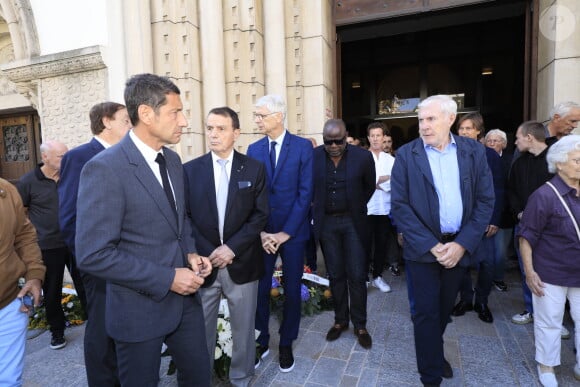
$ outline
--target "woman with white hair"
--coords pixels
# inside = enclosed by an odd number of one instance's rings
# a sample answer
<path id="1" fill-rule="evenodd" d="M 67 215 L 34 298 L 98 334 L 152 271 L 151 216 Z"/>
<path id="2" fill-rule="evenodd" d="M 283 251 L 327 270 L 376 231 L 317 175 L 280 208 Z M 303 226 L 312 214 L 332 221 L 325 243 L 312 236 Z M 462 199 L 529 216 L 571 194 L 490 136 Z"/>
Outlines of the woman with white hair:
<path id="1" fill-rule="evenodd" d="M 560 335 L 566 300 L 568 299 L 570 306 L 570 314 L 575 324 L 575 346 L 580 349 L 580 178 L 580 135 L 570 135 L 564 137 L 550 147 L 547 156 L 548 169 L 552 173 L 557 173 L 554 177 L 535 191 L 530 197 L 523 213 L 518 234 L 521 254 L 526 276 L 526 282 L 533 294 L 535 347 L 539 379 L 543 386 L 558 386 L 553 367 L 560 365 L 560 352 L 561 348 Z M 580 381 L 580 353 L 576 353 L 574 377 Z"/>

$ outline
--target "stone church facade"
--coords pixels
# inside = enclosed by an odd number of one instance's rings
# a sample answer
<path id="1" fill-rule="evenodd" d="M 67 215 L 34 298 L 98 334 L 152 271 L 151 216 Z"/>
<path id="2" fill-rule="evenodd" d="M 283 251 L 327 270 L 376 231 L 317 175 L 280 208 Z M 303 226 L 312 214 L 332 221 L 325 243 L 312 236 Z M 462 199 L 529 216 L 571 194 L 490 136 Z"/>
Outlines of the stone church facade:
<path id="1" fill-rule="evenodd" d="M 14 179 L 38 160 L 37 147 L 43 139 L 59 139 L 71 148 L 91 139 L 87 113 L 93 104 L 106 100 L 122 101 L 123 82 L 132 74 L 147 72 L 170 76 L 180 88 L 188 125 L 180 143 L 174 147 L 185 162 L 206 152 L 204 133 L 204 119 L 207 111 L 213 107 L 227 105 L 239 113 L 243 133 L 236 145 L 243 153 L 249 144 L 260 137 L 252 118 L 254 101 L 264 94 L 275 93 L 284 96 L 288 104 L 287 127 L 294 133 L 321 141 L 322 126 L 326 119 L 339 115 L 340 70 L 337 59 L 337 9 L 349 1 L 316 0 L 107 0 L 107 19 L 108 43 L 43 55 L 36 23 L 41 15 L 35 13 L 32 0 L 0 0 L 0 125 L 7 125 L 5 132 L 0 131 L 0 176 Z M 556 3 L 564 3 L 575 12 L 576 33 L 564 42 L 554 42 L 538 36 L 534 49 L 538 49 L 537 84 L 535 93 L 538 106 L 550 106 L 563 95 L 580 101 L 580 2 L 574 0 L 534 1 L 540 11 Z M 17 150 L 7 148 L 2 136 L 11 136 L 12 141 L 20 143 Z M 538 119 L 545 119 L 549 109 L 539 108 L 534 112 Z M 424 0 L 421 7 L 438 7 L 442 1 Z M 449 1 L 457 6 L 467 5 L 475 1 Z M 25 134 L 15 135 L 17 131 L 26 132 L 28 144 L 23 144 Z M 383 1 L 385 9 L 390 3 L 419 3 Z M 364 6 L 372 1 L 353 1 Z"/>

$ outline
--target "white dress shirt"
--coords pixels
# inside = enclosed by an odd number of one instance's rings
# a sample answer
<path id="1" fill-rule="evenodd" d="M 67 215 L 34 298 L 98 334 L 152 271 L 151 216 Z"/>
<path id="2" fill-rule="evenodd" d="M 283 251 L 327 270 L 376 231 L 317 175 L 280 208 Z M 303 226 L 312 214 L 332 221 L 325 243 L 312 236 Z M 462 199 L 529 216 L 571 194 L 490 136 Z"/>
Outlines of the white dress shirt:
<path id="1" fill-rule="evenodd" d="M 376 189 L 371 198 L 367 204 L 367 215 L 389 215 L 391 210 L 391 181 L 389 180 L 380 184 L 381 189 Z M 390 176 L 394 164 L 395 158 L 389 154 L 380 151 L 378 158 L 372 151 L 371 153 L 375 162 L 376 178 L 376 182 L 378 182 L 380 176 Z"/>

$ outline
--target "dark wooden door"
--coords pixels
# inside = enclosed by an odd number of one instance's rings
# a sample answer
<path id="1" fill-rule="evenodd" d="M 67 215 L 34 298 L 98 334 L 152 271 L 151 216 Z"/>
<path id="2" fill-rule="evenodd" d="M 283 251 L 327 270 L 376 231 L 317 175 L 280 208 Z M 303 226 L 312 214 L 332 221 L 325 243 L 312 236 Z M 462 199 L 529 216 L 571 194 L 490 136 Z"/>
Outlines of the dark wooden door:
<path id="1" fill-rule="evenodd" d="M 17 180 L 24 174 L 34 168 L 39 158 L 37 139 L 39 138 L 38 117 L 36 114 L 26 114 L 4 117 L 0 117 L 0 176 L 5 179 L 13 182 Z"/>

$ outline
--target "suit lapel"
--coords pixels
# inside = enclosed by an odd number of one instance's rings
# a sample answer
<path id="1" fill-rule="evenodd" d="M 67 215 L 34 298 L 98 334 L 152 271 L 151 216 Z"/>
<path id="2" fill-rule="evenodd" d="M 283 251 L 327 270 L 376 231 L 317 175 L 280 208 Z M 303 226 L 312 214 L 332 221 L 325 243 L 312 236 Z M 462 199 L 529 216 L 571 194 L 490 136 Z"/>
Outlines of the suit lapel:
<path id="1" fill-rule="evenodd" d="M 178 225 L 163 188 L 153 173 L 143 156 L 138 149 L 129 136 L 125 136 L 119 144 L 123 149 L 128 157 L 129 163 L 135 166 L 135 176 L 141 183 L 144 189 L 151 197 L 158 207 L 160 211 L 177 234 L 178 234 Z M 173 166 L 173 176 L 177 176 Z M 180 191 L 174 185 L 174 191 Z M 182 182 L 179 186 L 183 192 Z M 180 180 L 174 177 L 172 180 Z M 181 210 L 183 214 L 183 207 Z M 134 199 L 139 200 L 139 198 Z"/>
<path id="2" fill-rule="evenodd" d="M 427 155 L 423 146 L 423 142 L 420 140 L 413 144 L 413 148 L 412 153 L 414 156 L 419 170 L 434 188 L 434 183 L 432 174 Z"/>
<path id="3" fill-rule="evenodd" d="M 207 195 L 208 210 L 213 218 L 216 225 L 216 229 L 219 223 L 219 219 L 217 210 L 216 191 L 216 184 L 214 178 L 214 165 L 212 157 L 210 152 L 205 155 L 202 161 L 202 170 L 200 173 L 201 180 L 199 183 L 206 187 L 205 191 Z"/>
<path id="4" fill-rule="evenodd" d="M 289 153 L 290 149 L 290 141 L 291 134 L 287 131 L 286 130 L 286 135 L 284 136 L 284 140 L 282 145 L 280 149 L 280 152 L 276 166 L 275 172 L 272 180 L 275 181 L 275 180 L 278 176 L 280 172 L 279 172 L 283 167 L 284 163 L 285 163 Z"/>
<path id="5" fill-rule="evenodd" d="M 269 156 L 269 141 L 267 136 L 265 136 L 261 141 L 259 145 L 260 149 L 260 151 L 263 156 L 262 162 L 263 162 L 266 168 L 266 172 L 270 182 L 272 182 L 274 177 L 274 175 L 273 171 L 271 167 Z"/>
<path id="6" fill-rule="evenodd" d="M 240 157 L 237 151 L 234 150 L 234 155 L 232 163 L 232 167 L 230 176 L 228 194 L 225 216 L 226 220 L 227 219 L 231 210 L 234 200 L 238 190 L 238 184 L 240 180 L 243 175 L 245 166 Z"/>

